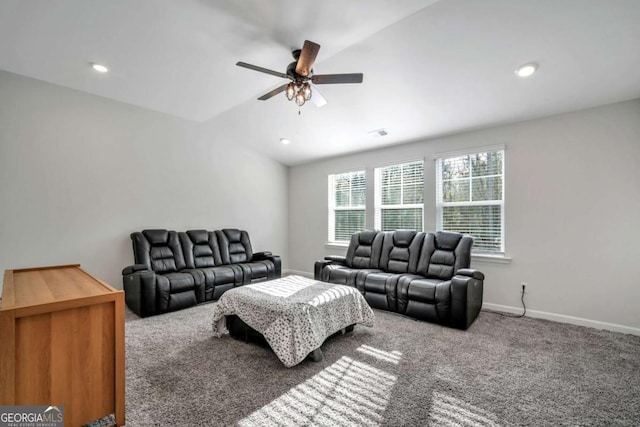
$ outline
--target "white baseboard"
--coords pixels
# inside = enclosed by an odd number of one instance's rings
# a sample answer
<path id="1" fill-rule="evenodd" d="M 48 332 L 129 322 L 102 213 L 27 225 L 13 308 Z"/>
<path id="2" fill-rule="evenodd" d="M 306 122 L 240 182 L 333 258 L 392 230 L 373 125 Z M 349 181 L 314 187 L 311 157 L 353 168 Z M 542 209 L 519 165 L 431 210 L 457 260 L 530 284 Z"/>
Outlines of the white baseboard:
<path id="1" fill-rule="evenodd" d="M 526 317 L 538 318 L 558 322 L 571 324 L 622 333 L 640 336 L 640 328 L 635 328 L 627 326 L 565 315 L 535 310 L 527 309 Z M 515 314 L 521 314 L 523 308 L 489 303 L 483 303 L 482 308 L 488 310 L 497 311 Z M 313 278 L 313 273 L 289 269 L 283 271 L 282 275 L 296 275 Z"/>
<path id="2" fill-rule="evenodd" d="M 527 309 L 526 313 L 526 317 L 538 318 L 542 319 L 588 327 L 622 333 L 640 336 L 640 328 L 635 328 L 622 325 L 598 321 L 559 314 Z M 522 308 L 488 303 L 483 303 L 482 308 L 488 310 L 504 312 L 515 314 L 522 314 Z"/>
<path id="3" fill-rule="evenodd" d="M 314 274 L 312 273 L 301 271 L 289 269 L 286 269 L 282 271 L 282 276 L 296 275 L 305 277 L 313 279 L 314 278 Z"/>

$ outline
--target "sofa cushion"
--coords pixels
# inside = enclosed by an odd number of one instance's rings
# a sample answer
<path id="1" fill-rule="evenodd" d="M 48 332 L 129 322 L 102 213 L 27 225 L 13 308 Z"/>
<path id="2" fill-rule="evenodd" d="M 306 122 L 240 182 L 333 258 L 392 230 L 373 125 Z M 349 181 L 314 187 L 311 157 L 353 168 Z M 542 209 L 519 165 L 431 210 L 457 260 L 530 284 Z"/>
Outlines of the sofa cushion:
<path id="1" fill-rule="evenodd" d="M 204 280 L 202 275 L 198 273 L 184 272 L 177 272 L 156 276 L 157 313 L 161 313 L 191 306 L 204 301 Z"/>
<path id="2" fill-rule="evenodd" d="M 414 237 L 416 236 L 417 232 L 412 230 L 398 230 L 394 232 L 394 242 L 396 246 L 406 248 L 410 245 Z"/>
<path id="3" fill-rule="evenodd" d="M 370 271 L 365 274 L 358 274 L 357 279 L 357 286 L 363 293 L 366 299 L 372 307 L 393 311 L 397 311 L 397 293 L 396 289 L 398 280 L 402 277 L 402 274 L 384 272 L 382 271 Z M 379 295 L 385 296 L 383 299 Z"/>
<path id="4" fill-rule="evenodd" d="M 433 303 L 436 302 L 436 288 L 439 283 L 443 282 L 439 280 L 423 279 L 417 279 L 419 280 L 414 280 L 408 285 L 407 292 L 408 300 L 412 300 L 417 301 Z"/>
<path id="5" fill-rule="evenodd" d="M 380 272 L 378 273 L 372 273 L 367 276 L 364 282 L 364 288 L 365 292 L 373 292 L 383 294 L 387 294 L 387 282 L 389 278 L 393 279 L 399 275 L 391 273 Z"/>
<path id="6" fill-rule="evenodd" d="M 250 240 L 247 232 L 243 230 L 233 229 L 223 229 L 216 232 L 218 243 L 220 249 L 221 259 L 223 264 L 233 264 L 251 261 L 253 254 Z"/>
<path id="7" fill-rule="evenodd" d="M 247 262 L 240 264 L 243 271 L 243 275 L 244 279 L 243 282 L 244 284 L 266 280 L 273 278 L 274 266 L 271 261 L 265 260 L 266 261 Z"/>
<path id="8" fill-rule="evenodd" d="M 159 246 L 157 247 L 151 247 L 149 253 L 151 260 L 151 269 L 158 273 L 164 273 L 173 272 L 177 271 L 177 267 L 175 258 L 173 250 L 166 246 Z"/>
<path id="9" fill-rule="evenodd" d="M 217 236 L 214 232 L 203 230 L 188 230 L 190 231 L 178 233 L 183 250 L 186 266 L 188 269 L 212 267 L 223 264 L 219 248 Z"/>
<path id="10" fill-rule="evenodd" d="M 416 273 L 421 247 L 425 233 L 408 230 L 398 230 L 394 232 L 383 232 L 384 236 L 379 266 L 383 271 L 394 273 Z"/>
<path id="11" fill-rule="evenodd" d="M 201 274 L 204 279 L 204 300 L 207 301 L 215 300 L 221 296 L 223 292 L 236 286 L 241 284 L 242 276 L 240 270 L 229 265 L 220 265 L 222 266 L 209 267 L 190 270 L 182 270 L 193 274 Z"/>
<path id="12" fill-rule="evenodd" d="M 399 280 L 397 288 L 398 296 L 398 312 L 427 320 L 442 322 L 449 318 L 451 302 L 450 281 L 446 281 L 435 279 L 417 278 L 418 276 L 405 276 Z"/>
<path id="13" fill-rule="evenodd" d="M 346 266 L 352 268 L 378 268 L 383 239 L 382 234 L 375 230 L 365 230 L 363 231 L 354 233 L 351 237 L 350 242 L 345 259 Z"/>
<path id="14" fill-rule="evenodd" d="M 212 267 L 216 265 L 215 259 L 214 252 L 210 246 L 206 244 L 200 244 L 194 245 L 193 255 L 194 261 L 194 267 L 199 268 Z"/>
<path id="15" fill-rule="evenodd" d="M 148 269 L 160 274 L 164 274 L 181 270 L 186 266 L 181 246 L 176 232 L 174 231 L 155 229 L 132 233 L 131 237 L 133 245 L 135 263 L 145 265 Z"/>
<path id="16" fill-rule="evenodd" d="M 464 236 L 460 233 L 439 231 L 435 233 L 428 233 L 424 240 L 418 265 L 418 273 L 426 277 L 443 280 L 447 280 L 451 279 L 457 270 L 470 267 L 470 255 L 473 239 L 469 236 Z"/>
<path id="17" fill-rule="evenodd" d="M 169 231 L 162 229 L 157 229 L 153 230 L 143 230 L 142 233 L 152 246 L 166 245 L 169 240 Z"/>
<path id="18" fill-rule="evenodd" d="M 230 266 L 223 265 L 219 266 L 212 267 L 202 268 L 197 269 L 204 274 L 205 280 L 205 284 L 208 285 L 235 284 L 235 283 L 240 284 L 241 282 L 241 278 L 236 276 L 236 270 Z"/>
<path id="19" fill-rule="evenodd" d="M 159 276 L 160 280 L 167 280 L 169 285 L 169 289 L 170 293 L 176 293 L 194 289 L 196 285 L 196 281 L 193 275 L 189 273 L 177 272 L 169 273 L 162 276 Z"/>

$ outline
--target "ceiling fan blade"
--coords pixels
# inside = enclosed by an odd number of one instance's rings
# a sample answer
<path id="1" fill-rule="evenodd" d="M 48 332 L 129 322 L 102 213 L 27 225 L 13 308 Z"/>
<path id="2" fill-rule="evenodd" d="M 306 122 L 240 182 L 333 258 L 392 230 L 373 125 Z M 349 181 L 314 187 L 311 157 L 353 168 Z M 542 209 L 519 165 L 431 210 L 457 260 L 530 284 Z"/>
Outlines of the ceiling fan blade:
<path id="1" fill-rule="evenodd" d="M 258 100 L 266 100 L 284 91 L 286 88 L 288 84 L 285 84 L 281 86 L 274 89 L 269 92 L 258 98 Z"/>
<path id="2" fill-rule="evenodd" d="M 315 43 L 308 40 L 305 40 L 304 44 L 297 63 L 296 69 L 296 73 L 300 75 L 305 77 L 310 74 L 317 55 L 321 45 Z"/>
<path id="3" fill-rule="evenodd" d="M 354 73 L 352 74 L 336 74 L 318 75 L 314 75 L 311 80 L 315 84 L 333 84 L 356 83 L 362 83 L 363 79 L 363 73 Z"/>
<path id="4" fill-rule="evenodd" d="M 316 86 L 312 85 L 312 96 L 310 100 L 312 103 L 318 107 L 321 107 L 327 104 L 327 100 L 324 97 L 320 92 Z"/>
<path id="5" fill-rule="evenodd" d="M 237 62 L 236 65 L 242 67 L 253 70 L 280 77 L 288 79 L 292 78 L 287 74 L 271 70 L 243 62 Z"/>

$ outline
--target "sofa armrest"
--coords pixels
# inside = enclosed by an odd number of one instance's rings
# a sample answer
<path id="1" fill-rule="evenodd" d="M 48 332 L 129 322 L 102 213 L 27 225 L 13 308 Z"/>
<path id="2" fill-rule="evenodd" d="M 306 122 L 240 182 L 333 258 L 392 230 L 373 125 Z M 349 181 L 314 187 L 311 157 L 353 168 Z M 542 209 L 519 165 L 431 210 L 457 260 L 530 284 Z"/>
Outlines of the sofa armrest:
<path id="1" fill-rule="evenodd" d="M 156 314 L 156 273 L 147 269 L 143 265 L 135 265 L 123 269 L 123 287 L 125 291 L 125 301 L 128 307 L 136 314 L 141 317 L 146 317 Z M 142 266 L 142 269 L 136 266 Z"/>
<path id="2" fill-rule="evenodd" d="M 467 329 L 477 317 L 480 311 L 482 305 L 483 291 L 483 281 L 484 275 L 478 271 L 473 274 L 469 275 L 456 274 L 451 280 L 450 288 L 451 296 L 451 317 L 450 322 L 452 326 L 461 329 Z M 477 278 L 480 274 L 482 279 Z"/>
<path id="3" fill-rule="evenodd" d="M 460 269 L 456 271 L 456 275 L 460 275 L 470 277 L 479 280 L 483 281 L 484 279 L 484 274 L 477 270 L 468 268 L 466 269 Z"/>
<path id="4" fill-rule="evenodd" d="M 127 267 L 122 270 L 122 274 L 123 276 L 131 274 L 140 271 L 148 270 L 147 266 L 143 264 L 134 264 L 136 265 L 131 265 Z"/>
<path id="5" fill-rule="evenodd" d="M 263 251 L 261 252 L 257 252 L 253 254 L 253 258 L 251 259 L 255 260 L 268 259 L 268 257 L 272 257 L 272 252 L 268 251 Z"/>
<path id="6" fill-rule="evenodd" d="M 314 279 L 320 281 L 322 280 L 322 272 L 325 266 L 332 264 L 332 261 L 328 260 L 324 260 L 322 261 L 316 261 L 314 264 Z"/>
<path id="7" fill-rule="evenodd" d="M 334 263 L 336 263 L 345 264 L 346 260 L 346 258 L 345 256 L 333 255 L 329 255 L 331 256 L 326 256 L 325 255 L 324 260 L 331 261 Z"/>
<path id="8" fill-rule="evenodd" d="M 251 261 L 270 261 L 274 264 L 274 268 L 273 275 L 269 277 L 270 279 L 277 278 L 281 278 L 281 257 L 273 254 L 269 251 L 263 251 L 261 252 L 257 252 L 252 255 Z"/>
<path id="9" fill-rule="evenodd" d="M 345 265 L 346 261 L 346 257 L 337 255 L 332 255 L 328 256 L 325 256 L 323 261 L 316 261 L 314 265 L 314 279 L 317 280 L 322 281 L 322 273 L 325 267 L 330 264 Z"/>

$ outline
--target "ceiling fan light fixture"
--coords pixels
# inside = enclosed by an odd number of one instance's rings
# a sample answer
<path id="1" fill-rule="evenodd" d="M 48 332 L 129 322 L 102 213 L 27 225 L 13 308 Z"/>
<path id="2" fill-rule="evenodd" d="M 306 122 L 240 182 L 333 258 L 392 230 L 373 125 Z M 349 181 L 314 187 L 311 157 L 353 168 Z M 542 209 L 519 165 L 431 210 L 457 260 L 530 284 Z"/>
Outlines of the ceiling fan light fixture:
<path id="1" fill-rule="evenodd" d="M 296 94 L 296 88 L 294 83 L 292 82 L 288 84 L 285 90 L 285 92 L 286 96 L 289 101 L 293 100 Z"/>
<path id="2" fill-rule="evenodd" d="M 304 97 L 307 101 L 311 99 L 312 93 L 312 91 L 309 83 L 307 82 L 306 82 L 302 85 L 302 89 L 301 90 Z"/>
<path id="3" fill-rule="evenodd" d="M 297 105 L 301 107 L 302 106 L 305 104 L 306 100 L 304 94 L 303 95 L 302 91 L 298 91 L 298 92 L 295 97 L 295 101 Z"/>

